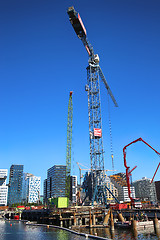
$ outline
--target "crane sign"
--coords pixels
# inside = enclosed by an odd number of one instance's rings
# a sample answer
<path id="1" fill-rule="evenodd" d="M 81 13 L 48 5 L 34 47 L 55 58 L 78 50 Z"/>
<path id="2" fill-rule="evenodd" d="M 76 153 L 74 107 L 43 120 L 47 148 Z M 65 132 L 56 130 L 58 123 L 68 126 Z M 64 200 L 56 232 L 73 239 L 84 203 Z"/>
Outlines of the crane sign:
<path id="1" fill-rule="evenodd" d="M 85 27 L 79 14 L 75 11 L 74 7 L 69 7 L 67 12 L 69 16 L 69 19 L 78 37 L 82 42 L 87 51 L 89 58 L 87 70 L 87 84 L 85 88 L 87 92 L 88 98 L 88 106 L 89 128 L 90 154 L 91 168 L 92 190 L 92 206 L 95 200 L 98 203 L 107 205 L 106 198 L 106 190 L 108 190 L 105 185 L 104 180 L 105 176 L 104 165 L 104 161 L 103 138 L 102 129 L 101 110 L 100 91 L 99 82 L 99 78 L 101 78 L 113 102 L 116 107 L 118 106 L 104 75 L 99 65 L 99 58 L 98 54 L 94 54 L 94 51 L 92 46 L 88 40 L 87 36 L 87 32 Z"/>
<path id="2" fill-rule="evenodd" d="M 124 164 L 124 165 L 126 169 L 126 176 L 128 191 L 128 195 L 132 203 L 135 203 L 133 202 L 137 199 L 134 199 L 131 195 L 130 184 L 130 180 L 131 172 L 138 166 L 135 166 L 131 171 L 130 168 L 131 167 L 127 166 L 126 155 L 126 148 L 131 145 L 139 141 L 141 141 L 151 148 L 153 150 L 157 153 L 156 154 L 160 156 L 160 153 L 157 151 L 146 142 L 141 138 L 139 138 L 135 140 L 130 143 L 123 148 Z M 155 176 L 160 165 L 160 163 L 159 163 L 157 168 L 155 172 L 151 181 L 152 184 L 153 181 Z"/>

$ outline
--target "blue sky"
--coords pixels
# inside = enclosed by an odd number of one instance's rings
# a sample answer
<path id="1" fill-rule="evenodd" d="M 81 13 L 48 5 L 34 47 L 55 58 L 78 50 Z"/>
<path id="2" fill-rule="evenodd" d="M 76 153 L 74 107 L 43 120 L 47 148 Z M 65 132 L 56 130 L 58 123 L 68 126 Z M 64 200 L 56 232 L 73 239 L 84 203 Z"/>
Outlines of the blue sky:
<path id="1" fill-rule="evenodd" d="M 72 163 L 72 173 L 79 174 L 76 162 L 90 166 L 89 151 L 89 142 L 87 96 L 85 90 L 85 85 L 87 81 L 86 70 L 88 59 L 87 53 L 81 42 L 77 37 L 68 19 L 67 8 L 73 5 L 80 14 L 87 31 L 89 41 L 93 46 L 95 53 L 99 53 L 100 65 L 119 106 L 116 109 L 110 100 L 110 106 L 115 170 L 124 171 L 122 150 L 125 145 L 134 140 L 141 137 L 150 144 L 158 151 L 160 151 L 159 138 L 160 129 L 159 124 L 160 114 L 159 110 L 160 68 L 160 2 L 148 0 L 98 0 L 79 1 L 23 0 L 0 0 L 0 114 L 0 168 L 10 168 L 11 164 L 24 164 L 24 172 L 29 172 L 42 177 L 42 181 L 46 178 L 47 169 L 55 164 L 66 164 L 67 113 L 69 92 L 73 90 L 73 147 L 74 163 Z M 152 177 L 160 159 L 155 153 L 142 143 L 138 143 L 127 149 L 127 160 L 131 168 L 138 164 L 137 169 L 133 173 L 133 181 L 142 177 Z M 105 155 L 105 169 L 112 169 L 109 132 L 107 92 L 101 81 L 101 93 L 102 113 L 103 135 Z M 155 179 L 159 181 L 160 170 Z"/>

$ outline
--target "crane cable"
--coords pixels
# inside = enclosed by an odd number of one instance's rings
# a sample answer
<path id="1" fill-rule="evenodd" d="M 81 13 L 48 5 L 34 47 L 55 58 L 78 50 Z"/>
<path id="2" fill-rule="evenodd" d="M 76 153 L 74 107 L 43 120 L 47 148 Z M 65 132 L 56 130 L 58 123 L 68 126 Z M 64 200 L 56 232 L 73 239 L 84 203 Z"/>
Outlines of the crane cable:
<path id="1" fill-rule="evenodd" d="M 112 169 L 114 172 L 114 162 L 113 155 L 114 157 L 113 152 L 113 148 L 112 133 L 111 119 L 110 112 L 110 105 L 109 98 L 109 94 L 107 94 L 108 96 L 108 112 L 109 122 L 109 126 L 110 140 L 110 147 L 111 153 L 112 165 Z"/>

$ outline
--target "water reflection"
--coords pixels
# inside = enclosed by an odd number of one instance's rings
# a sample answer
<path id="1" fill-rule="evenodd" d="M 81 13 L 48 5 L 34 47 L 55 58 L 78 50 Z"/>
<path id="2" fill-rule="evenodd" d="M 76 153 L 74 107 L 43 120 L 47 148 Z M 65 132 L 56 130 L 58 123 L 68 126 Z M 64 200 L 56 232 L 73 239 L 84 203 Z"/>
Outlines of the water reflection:
<path id="1" fill-rule="evenodd" d="M 29 226 L 22 223 L 17 223 L 13 222 L 12 221 L 12 226 L 10 226 L 11 223 L 9 222 L 0 221 L 0 240 L 53 240 L 82 240 L 86 238 L 84 237 L 69 233 L 69 232 L 53 228 L 42 227 L 36 226 Z M 145 240 L 156 240 L 160 239 L 159 237 L 156 237 L 156 235 L 152 233 L 146 234 L 147 233 L 140 234 L 136 233 L 136 234 L 127 229 L 115 229 L 115 231 L 110 231 L 110 228 L 98 228 L 100 229 L 94 228 L 88 229 L 83 228 L 81 231 L 89 234 L 101 236 L 109 239 L 120 240 L 140 240 L 138 239 Z"/>
<path id="2" fill-rule="evenodd" d="M 69 233 L 69 232 L 57 229 L 51 228 L 47 229 L 46 227 L 32 226 L 28 226 L 22 223 L 20 223 L 12 222 L 12 226 L 10 226 L 10 222 L 5 222 L 1 221 L 0 224 L 0 240 L 45 240 L 78 240 L 85 239 L 84 237 Z"/>

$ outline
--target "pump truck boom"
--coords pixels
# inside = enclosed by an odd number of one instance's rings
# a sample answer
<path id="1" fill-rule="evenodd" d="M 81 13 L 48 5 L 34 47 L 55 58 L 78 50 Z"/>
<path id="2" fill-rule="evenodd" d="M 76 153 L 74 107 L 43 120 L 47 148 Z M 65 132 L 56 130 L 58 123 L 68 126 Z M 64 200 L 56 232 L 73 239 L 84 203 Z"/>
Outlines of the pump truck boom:
<path id="1" fill-rule="evenodd" d="M 126 157 L 126 148 L 131 145 L 139 141 L 142 141 L 144 143 L 154 151 L 155 151 L 155 152 L 159 157 L 160 155 L 160 153 L 157 151 L 146 142 L 141 138 L 139 138 L 126 145 L 123 149 L 124 165 L 126 169 L 126 176 L 128 191 L 128 195 L 130 199 L 132 204 L 134 205 L 134 203 L 135 203 L 137 199 L 132 197 L 131 194 L 130 184 L 130 180 L 131 172 L 138 166 L 135 166 L 131 171 L 130 168 L 127 164 Z M 159 167 L 160 163 L 159 163 L 154 175 L 151 182 L 152 183 L 156 173 Z"/>

